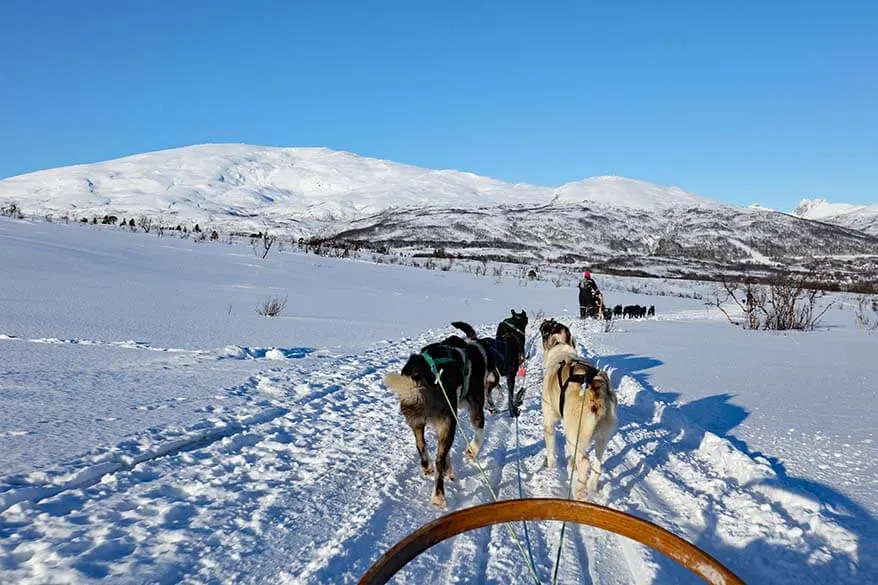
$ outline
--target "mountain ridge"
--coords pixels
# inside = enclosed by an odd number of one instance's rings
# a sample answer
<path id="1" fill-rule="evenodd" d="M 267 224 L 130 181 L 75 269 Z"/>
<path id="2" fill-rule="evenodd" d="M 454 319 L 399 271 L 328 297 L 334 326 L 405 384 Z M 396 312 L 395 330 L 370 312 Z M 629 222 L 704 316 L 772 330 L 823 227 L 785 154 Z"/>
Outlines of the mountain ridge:
<path id="1" fill-rule="evenodd" d="M 141 154 L 103 162 L 35 172 L 0 181 L 0 202 L 16 201 L 25 213 L 90 219 L 111 215 L 129 219 L 147 216 L 162 226 L 195 225 L 222 233 L 270 232 L 342 246 L 352 245 L 399 249 L 405 253 L 432 253 L 436 248 L 461 257 L 502 259 L 532 263 L 546 262 L 615 265 L 646 272 L 684 274 L 788 266 L 809 268 L 817 266 L 839 278 L 858 279 L 878 272 L 878 237 L 853 226 L 805 218 L 757 207 L 739 208 L 671 187 L 615 176 L 593 177 L 555 187 L 514 184 L 461 171 L 428 169 L 320 147 L 292 148 L 221 144 L 193 146 Z"/>
<path id="2" fill-rule="evenodd" d="M 611 176 L 591 177 L 552 188 L 511 182 L 449 169 L 435 170 L 318 147 L 270 147 L 233 144 L 206 144 L 139 154 L 106 161 L 32 172 L 0 181 L 0 199 L 18 198 L 22 207 L 60 211 L 78 209 L 84 213 L 99 213 L 107 208 L 114 213 L 183 212 L 189 202 L 195 205 L 190 214 L 209 222 L 211 213 L 220 222 L 224 215 L 239 216 L 244 208 L 264 210 L 269 216 L 278 214 L 282 208 L 317 219 L 350 219 L 391 208 L 431 205 L 472 207 L 509 204 L 592 201 L 620 206 L 664 208 L 680 204 L 717 206 L 723 204 L 671 187 L 665 187 L 634 179 Z"/>
<path id="3" fill-rule="evenodd" d="M 859 230 L 874 236 L 878 236 L 878 204 L 868 205 L 841 203 L 832 203 L 822 198 L 804 199 L 792 210 L 791 214 L 798 217 L 837 225 Z"/>

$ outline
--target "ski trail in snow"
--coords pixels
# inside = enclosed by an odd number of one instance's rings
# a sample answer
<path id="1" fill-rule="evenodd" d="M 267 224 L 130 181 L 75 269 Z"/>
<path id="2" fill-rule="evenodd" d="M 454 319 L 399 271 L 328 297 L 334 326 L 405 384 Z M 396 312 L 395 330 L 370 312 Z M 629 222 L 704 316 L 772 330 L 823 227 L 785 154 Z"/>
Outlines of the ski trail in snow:
<path id="1" fill-rule="evenodd" d="M 12 341 L 38 344 L 61 345 L 104 346 L 164 353 L 179 354 L 220 360 L 225 359 L 252 360 L 274 360 L 297 359 L 305 357 L 314 352 L 315 348 L 301 347 L 282 348 L 276 347 L 244 347 L 233 345 L 215 349 L 191 349 L 159 347 L 143 341 L 126 340 L 122 341 L 108 341 L 77 338 L 64 339 L 60 338 L 27 338 L 19 336 L 6 334 L 0 334 L 0 341 Z"/>
<path id="2" fill-rule="evenodd" d="M 316 355 L 280 363 L 228 391 L 245 397 L 245 404 L 186 429 L 162 429 L 78 460 L 46 477 L 5 478 L 0 517 L 0 581 L 20 583 L 229 583 L 355 583 L 373 562 L 405 535 L 442 514 L 428 503 L 433 481 L 421 474 L 411 432 L 400 413 L 396 397 L 382 386 L 384 373 L 398 370 L 410 352 L 442 337 L 442 332 L 426 332 L 419 338 L 380 344 L 357 356 Z M 706 431 L 642 382 L 639 372 L 622 369 L 626 361 L 614 359 L 616 336 L 604 333 L 597 322 L 570 322 L 583 353 L 609 371 L 619 398 L 619 429 L 609 444 L 600 488 L 592 500 L 653 521 L 704 548 L 749 582 L 796 583 L 809 582 L 860 583 L 878 580 L 867 546 L 836 521 L 820 502 L 786 491 L 767 462 L 747 456 L 727 440 Z M 518 497 L 516 459 L 521 463 L 525 497 L 565 497 L 569 478 L 566 466 L 546 470 L 541 411 L 542 353 L 538 350 L 529 352 L 524 410 L 519 421 L 521 452 L 515 450 L 514 422 L 505 415 L 489 416 L 480 458 L 493 488 L 502 500 Z M 697 582 L 696 578 L 670 560 L 630 540 L 592 528 L 567 525 L 558 582 L 603 584 Z M 528 568 L 506 527 L 497 526 L 460 536 L 430 549 L 398 574 L 398 583 L 530 583 Z M 451 452 L 458 480 L 446 485 L 451 510 L 491 501 L 474 465 L 462 457 L 463 441 L 458 437 Z M 538 574 L 543 583 L 550 582 L 560 523 L 529 524 Z M 435 437 L 428 433 L 428 446 L 435 453 Z M 461 410 L 462 425 L 469 431 L 468 416 Z M 535 348 L 539 340 L 531 335 L 528 347 Z M 522 539 L 521 524 L 512 526 Z"/>

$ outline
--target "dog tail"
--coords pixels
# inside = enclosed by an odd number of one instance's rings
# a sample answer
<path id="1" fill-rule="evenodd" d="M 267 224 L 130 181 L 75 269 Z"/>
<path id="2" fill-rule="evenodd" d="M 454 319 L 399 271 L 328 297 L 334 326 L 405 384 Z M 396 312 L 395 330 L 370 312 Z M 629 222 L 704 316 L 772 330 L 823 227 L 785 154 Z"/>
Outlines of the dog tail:
<path id="1" fill-rule="evenodd" d="M 593 413 L 599 416 L 605 416 L 608 414 L 614 417 L 616 416 L 616 410 L 617 400 L 609 379 L 604 372 L 599 371 L 587 388 L 585 388 L 589 410 Z M 610 412 L 604 410 L 608 408 Z"/>
<path id="2" fill-rule="evenodd" d="M 414 405 L 423 402 L 423 397 L 421 389 L 417 382 L 410 377 L 401 374 L 391 373 L 385 374 L 384 382 L 388 389 L 398 396 L 402 404 Z"/>
<path id="3" fill-rule="evenodd" d="M 477 340 L 478 338 L 477 334 L 473 327 L 467 323 L 458 321 L 450 323 L 451 325 L 460 330 L 465 334 L 468 339 L 473 340 Z"/>

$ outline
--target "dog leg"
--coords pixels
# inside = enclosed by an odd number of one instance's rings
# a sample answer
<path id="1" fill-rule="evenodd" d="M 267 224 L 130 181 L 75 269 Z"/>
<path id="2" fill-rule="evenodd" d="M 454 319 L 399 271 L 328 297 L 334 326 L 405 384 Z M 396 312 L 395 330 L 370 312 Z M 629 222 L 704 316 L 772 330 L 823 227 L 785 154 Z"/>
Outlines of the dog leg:
<path id="1" fill-rule="evenodd" d="M 472 460 L 475 460 L 479 451 L 481 443 L 483 438 L 484 432 L 484 428 L 476 428 L 474 437 L 467 447 L 465 452 L 466 456 Z"/>
<path id="2" fill-rule="evenodd" d="M 584 499 L 587 495 L 586 491 L 589 472 L 589 459 L 587 455 L 583 453 L 575 453 L 571 458 L 571 473 L 573 472 L 574 460 L 575 462 L 577 480 L 576 499 Z"/>
<path id="3" fill-rule="evenodd" d="M 456 424 L 455 419 L 451 418 L 440 421 L 436 426 L 438 442 L 436 458 L 436 471 L 434 491 L 431 502 L 438 507 L 445 509 L 447 504 L 444 492 L 444 480 L 447 470 L 449 461 L 449 457 L 456 429 Z"/>
<path id="4" fill-rule="evenodd" d="M 456 481 L 456 475 L 453 466 L 452 458 L 450 452 L 448 453 L 446 464 L 446 468 L 445 477 L 450 481 Z"/>
<path id="5" fill-rule="evenodd" d="M 420 459 L 420 465 L 425 476 L 430 476 L 435 472 L 429 458 L 425 440 L 425 423 L 420 423 L 413 427 L 413 431 L 415 436 L 416 444 Z"/>
<path id="6" fill-rule="evenodd" d="M 475 430 L 475 434 L 473 439 L 467 447 L 465 454 L 471 459 L 475 460 L 484 436 L 484 414 L 482 410 L 478 405 L 473 405 L 470 410 L 470 418 L 472 425 Z"/>
<path id="7" fill-rule="evenodd" d="M 516 372 L 511 375 L 507 377 L 508 397 L 509 413 L 511 417 L 518 417 L 520 413 L 518 406 L 515 402 L 514 393 L 515 382 Z"/>
<path id="8" fill-rule="evenodd" d="M 597 492 L 599 479 L 602 472 L 602 462 L 609 437 L 602 433 L 597 433 L 595 437 L 595 453 L 593 459 L 593 463 L 587 484 L 587 489 L 591 492 Z"/>
<path id="9" fill-rule="evenodd" d="M 557 465 L 555 435 L 555 421 L 554 416 L 547 410 L 551 407 L 544 400 L 542 411 L 543 411 L 544 427 L 546 451 L 546 464 L 549 469 L 554 469 Z"/>

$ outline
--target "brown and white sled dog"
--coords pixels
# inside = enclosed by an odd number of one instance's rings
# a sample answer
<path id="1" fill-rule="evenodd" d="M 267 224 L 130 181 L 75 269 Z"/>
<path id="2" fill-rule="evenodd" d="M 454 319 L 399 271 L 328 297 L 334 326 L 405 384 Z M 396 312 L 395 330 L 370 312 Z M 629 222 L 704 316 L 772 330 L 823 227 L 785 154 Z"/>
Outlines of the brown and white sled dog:
<path id="1" fill-rule="evenodd" d="M 557 344 L 562 343 L 575 346 L 575 341 L 569 328 L 565 325 L 551 318 L 545 320 L 540 324 L 539 329 L 541 336 L 544 352 Z"/>
<path id="2" fill-rule="evenodd" d="M 400 410 L 413 431 L 422 469 L 426 476 L 435 474 L 432 504 L 445 508 L 444 478 L 455 480 L 450 453 L 457 425 L 456 413 L 460 405 L 467 407 L 475 435 L 466 450 L 466 455 L 472 459 L 476 458 L 483 437 L 485 418 L 484 411 L 485 397 L 490 388 L 498 384 L 499 378 L 495 364 L 485 341 L 476 339 L 476 333 L 470 325 L 457 321 L 453 325 L 467 334 L 467 339 L 454 336 L 422 348 L 420 352 L 410 356 L 400 374 L 390 373 L 385 376 L 385 385 L 400 398 Z M 425 438 L 425 427 L 428 422 L 436 431 L 438 442 L 434 467 L 429 458 Z"/>
<path id="3" fill-rule="evenodd" d="M 582 496 L 582 487 L 592 492 L 597 489 L 604 453 L 609 440 L 615 431 L 617 422 L 617 400 L 606 373 L 594 367 L 579 356 L 572 345 L 560 343 L 548 349 L 545 355 L 545 373 L 542 397 L 542 405 L 548 468 L 556 467 L 555 440 L 555 423 L 561 419 L 566 446 L 571 466 L 575 464 L 580 485 L 576 491 L 578 497 Z M 590 466 L 587 450 L 593 442 L 595 449 Z"/>

